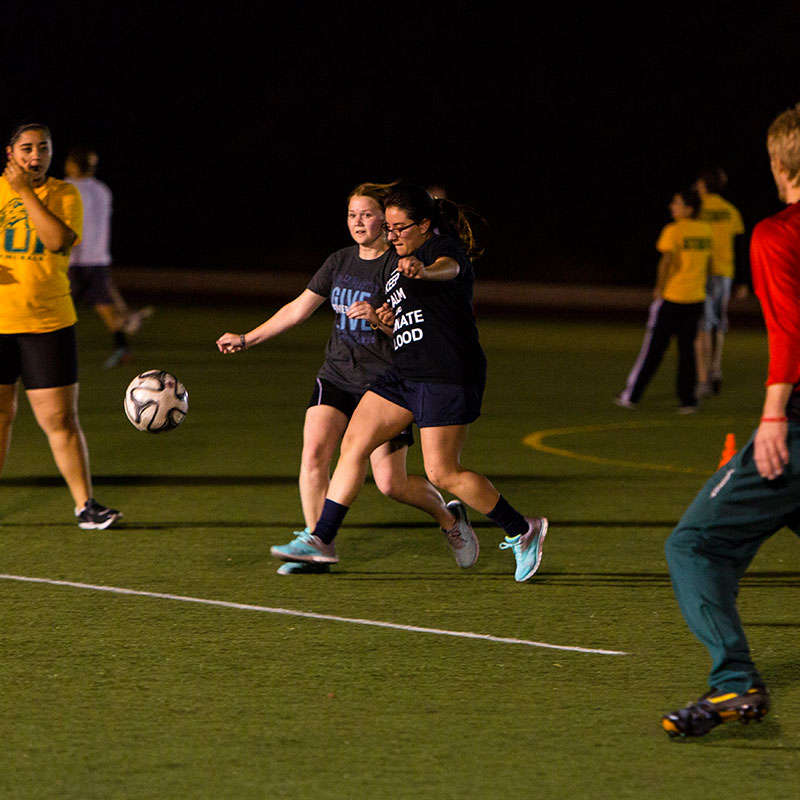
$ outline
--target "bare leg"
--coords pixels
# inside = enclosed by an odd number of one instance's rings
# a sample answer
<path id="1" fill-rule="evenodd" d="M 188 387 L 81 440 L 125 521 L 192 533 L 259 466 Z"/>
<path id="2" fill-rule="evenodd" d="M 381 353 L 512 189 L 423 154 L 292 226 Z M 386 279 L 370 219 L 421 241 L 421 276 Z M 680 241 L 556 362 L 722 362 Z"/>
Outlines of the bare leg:
<path id="1" fill-rule="evenodd" d="M 695 342 L 695 346 L 697 366 L 697 382 L 701 386 L 711 380 L 712 337 L 712 331 L 699 330 Z"/>
<path id="2" fill-rule="evenodd" d="M 348 420 L 345 414 L 331 406 L 322 405 L 310 407 L 306 413 L 303 435 L 303 447 L 299 480 L 299 486 L 304 519 L 307 527 L 313 530 L 320 516 L 330 481 L 330 468 L 336 448 L 341 440 L 347 426 Z"/>
<path id="3" fill-rule="evenodd" d="M 433 517 L 442 528 L 446 530 L 453 526 L 457 520 L 447 508 L 441 495 L 431 483 L 420 476 L 408 475 L 406 463 L 408 448 L 388 442 L 378 447 L 370 457 L 373 473 L 377 486 L 383 494 L 397 501 L 419 509 Z"/>
<path id="4" fill-rule="evenodd" d="M 36 420 L 47 436 L 56 464 L 67 484 L 77 508 L 81 508 L 92 495 L 92 490 L 87 446 L 78 418 L 78 383 L 70 386 L 28 390 L 27 394 Z"/>
<path id="5" fill-rule="evenodd" d="M 94 307 L 96 311 L 110 332 L 115 333 L 122 329 L 124 322 L 124 317 L 119 314 L 115 306 L 108 304 L 101 304 Z"/>
<path id="6" fill-rule="evenodd" d="M 8 385 L 4 384 L 0 386 L 0 472 L 2 470 L 10 445 L 12 426 L 17 410 L 17 392 L 15 384 Z"/>
<path id="7" fill-rule="evenodd" d="M 462 466 L 460 462 L 461 453 L 468 429 L 467 425 L 429 427 L 419 429 L 426 472 L 430 481 L 435 485 L 451 493 L 482 514 L 487 514 L 495 508 L 500 497 L 499 492 L 487 478 Z"/>
<path id="8" fill-rule="evenodd" d="M 130 313 L 130 309 L 113 281 L 109 277 L 108 285 L 108 289 L 112 299 L 116 313 L 123 319 L 127 317 Z"/>
<path id="9" fill-rule="evenodd" d="M 390 441 L 413 422 L 413 415 L 407 410 L 373 393 L 368 391 L 360 401 L 351 419 L 342 441 L 340 457 L 330 483 L 327 497 L 337 503 L 349 507 L 358 495 L 365 479 L 371 454 L 379 446 Z"/>
<path id="10" fill-rule="evenodd" d="M 717 330 L 714 337 L 713 357 L 711 360 L 710 375 L 710 379 L 720 379 L 722 376 L 722 358 L 725 339 L 725 332 Z"/>

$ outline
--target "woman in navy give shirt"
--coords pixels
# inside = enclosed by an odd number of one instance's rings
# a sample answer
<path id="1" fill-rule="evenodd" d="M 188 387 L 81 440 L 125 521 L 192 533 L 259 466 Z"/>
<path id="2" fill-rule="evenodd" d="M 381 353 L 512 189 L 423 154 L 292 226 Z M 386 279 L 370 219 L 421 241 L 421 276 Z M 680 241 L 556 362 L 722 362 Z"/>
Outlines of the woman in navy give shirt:
<path id="1" fill-rule="evenodd" d="M 272 549 L 286 564 L 280 568 L 281 575 L 307 571 L 324 571 L 337 560 L 334 556 L 317 564 L 292 557 L 297 550 L 301 556 L 322 509 L 328 487 L 331 463 L 350 417 L 370 383 L 387 369 L 392 358 L 388 327 L 381 330 L 373 305 L 379 302 L 388 258 L 394 259 L 383 232 L 384 214 L 383 199 L 389 186 L 363 182 L 350 193 L 347 203 L 347 222 L 354 243 L 330 255 L 300 295 L 247 334 L 226 333 L 217 340 L 218 349 L 224 354 L 240 352 L 270 339 L 303 322 L 328 299 L 335 314 L 325 360 L 316 377 L 305 417 L 299 486 L 306 529 L 297 532 L 289 544 Z M 438 491 L 424 477 L 406 474 L 406 455 L 413 438 L 408 424 L 368 454 L 377 486 L 387 496 L 427 512 L 439 523 L 460 567 L 471 567 L 477 557 L 477 542 L 462 504 L 456 500 L 446 505 Z"/>

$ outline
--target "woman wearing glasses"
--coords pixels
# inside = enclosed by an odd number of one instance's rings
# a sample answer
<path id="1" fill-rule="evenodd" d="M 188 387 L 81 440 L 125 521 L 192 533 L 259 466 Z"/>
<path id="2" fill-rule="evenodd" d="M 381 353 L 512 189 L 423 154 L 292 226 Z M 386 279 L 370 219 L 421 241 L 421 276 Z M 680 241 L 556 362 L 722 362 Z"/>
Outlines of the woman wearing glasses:
<path id="1" fill-rule="evenodd" d="M 391 362 L 390 327 L 382 326 L 373 306 L 380 294 L 392 254 L 383 232 L 384 215 L 383 200 L 388 186 L 366 183 L 355 188 L 348 198 L 348 227 L 355 244 L 333 253 L 312 278 L 306 290 L 257 327 L 245 334 L 226 333 L 216 341 L 221 353 L 236 353 L 268 340 L 303 322 L 328 299 L 335 315 L 324 363 L 319 371 L 305 417 L 299 486 L 305 526 L 288 545 L 273 548 L 286 563 L 278 570 L 283 574 L 306 571 L 326 571 L 329 564 L 339 561 L 331 547 L 324 563 L 305 558 L 314 549 L 309 544 L 311 533 L 319 518 L 329 485 L 331 462 L 352 414 L 370 383 L 387 369 Z M 388 496 L 429 513 L 444 531 L 460 567 L 472 567 L 478 555 L 478 545 L 462 503 L 455 501 L 445 504 L 439 492 L 424 478 L 406 474 L 407 446 L 413 441 L 409 422 L 367 455 L 377 487 Z"/>
<path id="2" fill-rule="evenodd" d="M 6 149 L 7 163 L 0 181 L 0 295 L 0 469 L 7 453 L 18 400 L 17 380 L 21 380 L 37 422 L 47 436 L 54 459 L 72 495 L 79 526 L 83 529 L 105 529 L 122 516 L 120 512 L 100 505 L 93 498 L 87 446 L 78 416 L 78 359 L 75 326 L 77 319 L 71 296 L 67 271 L 71 249 L 81 236 L 83 212 L 77 188 L 46 175 L 52 160 L 52 137 L 46 125 L 33 123 L 19 126 L 12 134 Z"/>
<path id="3" fill-rule="evenodd" d="M 513 549 L 516 560 L 515 580 L 527 581 L 539 568 L 548 522 L 544 517 L 525 518 L 506 501 L 487 478 L 462 466 L 459 459 L 470 423 L 479 417 L 487 364 L 480 345 L 472 309 L 473 267 L 467 254 L 475 248 L 469 224 L 455 205 L 444 199 L 436 200 L 422 187 L 407 185 L 395 187 L 385 199 L 385 229 L 397 255 L 397 264 L 383 287 L 387 302 L 378 312 L 383 323 L 393 321 L 393 365 L 373 382 L 356 409 L 342 441 L 341 452 L 317 526 L 306 541 L 305 561 L 320 564 L 335 558 L 333 542 L 346 513 L 364 483 L 369 454 L 414 422 L 418 425 L 426 472 L 431 482 L 487 516 L 507 532 L 501 548 Z M 284 558 L 280 548 L 272 548 L 273 556 Z"/>

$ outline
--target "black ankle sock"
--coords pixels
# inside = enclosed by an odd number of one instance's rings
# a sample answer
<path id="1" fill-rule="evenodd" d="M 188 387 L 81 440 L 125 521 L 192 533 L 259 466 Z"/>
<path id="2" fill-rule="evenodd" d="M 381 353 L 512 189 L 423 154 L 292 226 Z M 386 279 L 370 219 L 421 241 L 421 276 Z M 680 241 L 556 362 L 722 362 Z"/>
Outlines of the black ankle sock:
<path id="1" fill-rule="evenodd" d="M 326 498 L 321 515 L 313 532 L 317 537 L 327 544 L 331 543 L 337 534 L 340 526 L 349 508 L 329 499 Z"/>
<path id="2" fill-rule="evenodd" d="M 491 520 L 504 529 L 508 537 L 512 537 L 526 533 L 528 529 L 528 524 L 523 516 L 510 505 L 501 495 L 495 507 L 487 515 Z"/>
<path id="3" fill-rule="evenodd" d="M 126 334 L 121 330 L 113 333 L 113 339 L 115 348 L 122 348 L 127 349 L 128 345 L 128 340 Z"/>

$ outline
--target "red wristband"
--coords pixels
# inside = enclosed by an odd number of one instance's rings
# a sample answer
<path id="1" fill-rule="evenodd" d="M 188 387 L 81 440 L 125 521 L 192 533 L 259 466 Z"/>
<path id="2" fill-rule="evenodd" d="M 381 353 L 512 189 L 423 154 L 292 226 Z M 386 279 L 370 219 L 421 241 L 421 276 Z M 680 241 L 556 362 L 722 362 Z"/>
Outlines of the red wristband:
<path id="1" fill-rule="evenodd" d="M 762 417 L 760 422 L 777 422 L 775 423 L 784 422 L 788 422 L 787 417 Z"/>

